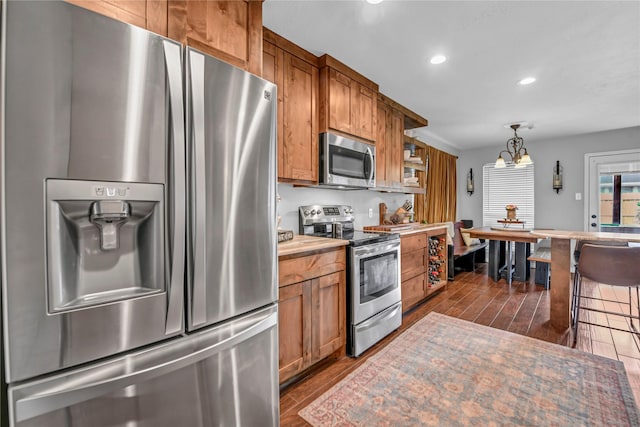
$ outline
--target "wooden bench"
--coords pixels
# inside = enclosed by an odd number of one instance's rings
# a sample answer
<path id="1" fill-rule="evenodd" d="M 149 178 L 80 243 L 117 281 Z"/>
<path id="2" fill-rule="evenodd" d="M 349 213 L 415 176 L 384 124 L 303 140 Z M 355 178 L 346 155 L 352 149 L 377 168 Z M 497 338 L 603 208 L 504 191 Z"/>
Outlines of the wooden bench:
<path id="1" fill-rule="evenodd" d="M 488 244 L 487 242 L 483 241 L 479 244 L 470 246 L 466 245 L 462 236 L 460 229 L 464 228 L 464 224 L 461 222 L 456 222 L 454 225 L 454 233 L 452 257 L 453 261 L 453 270 L 450 275 L 450 279 L 453 280 L 454 271 L 475 271 L 476 253 L 483 253 Z"/>
<path id="2" fill-rule="evenodd" d="M 550 272 L 551 256 L 551 252 L 550 248 L 542 247 L 536 249 L 535 253 L 526 258 L 530 261 L 536 261 L 535 276 L 534 283 L 544 285 L 547 290 L 549 289 L 550 281 Z"/>

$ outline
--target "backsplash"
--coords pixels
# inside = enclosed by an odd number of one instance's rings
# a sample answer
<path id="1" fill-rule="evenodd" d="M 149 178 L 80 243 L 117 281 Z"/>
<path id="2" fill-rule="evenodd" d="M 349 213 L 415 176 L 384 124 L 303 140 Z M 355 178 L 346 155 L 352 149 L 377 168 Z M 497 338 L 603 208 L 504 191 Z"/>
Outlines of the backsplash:
<path id="1" fill-rule="evenodd" d="M 290 184 L 278 184 L 278 192 L 281 198 L 278 208 L 278 214 L 282 217 L 280 228 L 293 230 L 294 234 L 299 234 L 298 211 L 298 206 L 315 204 L 326 205 L 336 204 L 353 206 L 355 216 L 355 229 L 361 229 L 365 226 L 379 224 L 379 203 L 385 203 L 390 211 L 394 211 L 404 204 L 407 199 L 413 201 L 413 195 L 398 193 L 384 193 L 368 190 L 340 190 L 320 188 L 294 187 Z M 369 209 L 372 209 L 373 217 L 369 218 Z"/>

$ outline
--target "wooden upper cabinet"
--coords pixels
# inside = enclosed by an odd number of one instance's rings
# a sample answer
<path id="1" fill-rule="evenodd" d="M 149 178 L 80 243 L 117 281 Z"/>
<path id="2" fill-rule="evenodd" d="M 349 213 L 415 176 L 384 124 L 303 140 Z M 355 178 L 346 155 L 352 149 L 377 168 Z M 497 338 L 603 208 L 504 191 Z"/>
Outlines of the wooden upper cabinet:
<path id="1" fill-rule="evenodd" d="M 329 77 L 329 92 L 328 96 L 330 103 L 328 110 L 329 120 L 329 128 L 337 130 L 341 130 L 347 133 L 352 133 L 353 121 L 354 116 L 351 109 L 352 105 L 351 96 L 351 79 L 339 72 L 333 69 L 327 69 Z"/>
<path id="2" fill-rule="evenodd" d="M 354 98 L 351 103 L 353 107 L 353 124 L 356 134 L 361 137 L 375 142 L 375 127 L 376 105 L 377 93 L 358 83 L 353 83 L 354 87 L 351 92 Z"/>
<path id="3" fill-rule="evenodd" d="M 286 52 L 284 52 L 284 61 L 283 103 L 282 107 L 283 123 L 283 151 L 282 155 L 283 167 L 283 179 L 301 180 L 314 182 L 318 182 L 318 134 L 316 105 L 318 81 L 318 69 Z"/>
<path id="4" fill-rule="evenodd" d="M 262 75 L 262 1 L 253 0 L 219 1 L 177 0 L 169 0 L 168 31 L 168 37 L 237 66 L 258 75 Z"/>
<path id="5" fill-rule="evenodd" d="M 390 182 L 390 186 L 394 187 L 398 186 L 402 186 L 404 167 L 403 168 L 404 158 L 403 154 L 404 150 L 404 129 L 403 122 L 404 118 L 401 112 L 392 108 L 390 111 L 391 118 L 390 135 L 387 152 L 387 178 Z"/>
<path id="6" fill-rule="evenodd" d="M 328 55 L 324 55 L 319 59 L 320 77 L 319 109 L 320 113 L 320 132 L 334 131 L 371 142 L 375 142 L 377 132 L 376 128 L 377 118 L 376 102 L 379 86 Z"/>
<path id="7" fill-rule="evenodd" d="M 388 107 L 382 101 L 378 101 L 377 104 L 376 147 L 376 185 L 380 187 L 387 187 L 387 182 L 386 171 L 387 145 L 386 136 L 388 131 L 387 128 L 387 113 Z"/>
<path id="8" fill-rule="evenodd" d="M 376 185 L 382 187 L 401 187 L 403 178 L 404 124 L 404 117 L 403 113 L 380 99 L 377 102 L 377 125 L 376 156 Z"/>
<path id="9" fill-rule="evenodd" d="M 278 180 L 283 182 L 318 183 L 318 119 L 317 110 L 318 88 L 318 69 L 316 65 L 316 57 L 267 29 L 264 30 L 263 71 L 262 76 L 276 84 L 278 88 Z"/>
<path id="10" fill-rule="evenodd" d="M 161 35 L 167 36 L 167 12 L 168 14 L 167 0 L 140 0 L 136 1 L 128 0 L 66 0 L 70 3 L 101 14 L 120 21 L 144 28 Z"/>

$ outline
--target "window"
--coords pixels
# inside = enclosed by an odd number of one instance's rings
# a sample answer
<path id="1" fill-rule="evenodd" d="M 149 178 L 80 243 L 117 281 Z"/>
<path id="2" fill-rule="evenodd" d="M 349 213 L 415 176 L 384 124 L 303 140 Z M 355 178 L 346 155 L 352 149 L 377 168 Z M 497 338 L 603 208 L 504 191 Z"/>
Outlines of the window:
<path id="1" fill-rule="evenodd" d="M 515 168 L 513 164 L 503 168 L 495 168 L 493 163 L 484 165 L 483 170 L 483 226 L 498 226 L 497 220 L 504 219 L 507 214 L 505 206 L 510 204 L 517 205 L 516 218 L 525 222 L 524 227 L 529 228 L 534 228 L 534 210 L 534 163 L 520 168 Z"/>
<path id="2" fill-rule="evenodd" d="M 626 172 L 601 172 L 599 177 L 600 185 L 600 219 L 601 225 L 640 225 L 640 173 Z"/>

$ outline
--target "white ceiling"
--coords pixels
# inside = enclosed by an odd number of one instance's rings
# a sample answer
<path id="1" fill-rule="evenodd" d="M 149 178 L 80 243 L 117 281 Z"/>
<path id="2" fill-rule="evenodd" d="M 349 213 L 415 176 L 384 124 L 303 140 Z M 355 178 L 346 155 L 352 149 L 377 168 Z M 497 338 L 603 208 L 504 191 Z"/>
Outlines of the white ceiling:
<path id="1" fill-rule="evenodd" d="M 533 128 L 519 132 L 526 142 L 640 125 L 640 1 L 412 1 L 386 0 L 375 6 L 362 1 L 296 1 L 266 0 L 263 6 L 263 25 L 317 55 L 327 53 L 379 84 L 381 92 L 429 120 L 429 126 L 419 130 L 420 139 L 447 144 L 460 150 L 504 144 L 513 134 L 504 124 L 525 121 Z M 438 66 L 430 65 L 429 58 L 438 53 L 446 54 L 448 61 Z M 538 80 L 530 86 L 521 86 L 516 83 L 526 76 L 534 76 Z"/>

